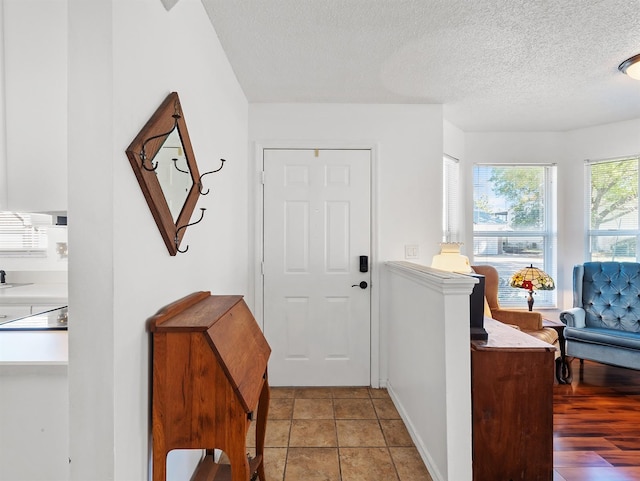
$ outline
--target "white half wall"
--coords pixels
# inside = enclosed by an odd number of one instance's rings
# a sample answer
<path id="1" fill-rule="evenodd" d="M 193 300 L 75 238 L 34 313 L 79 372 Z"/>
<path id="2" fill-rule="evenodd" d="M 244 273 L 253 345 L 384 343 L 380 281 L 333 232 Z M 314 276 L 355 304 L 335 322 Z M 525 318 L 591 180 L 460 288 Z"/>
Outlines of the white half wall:
<path id="1" fill-rule="evenodd" d="M 406 262 L 388 262 L 384 274 L 384 316 L 389 319 L 389 392 L 411 435 L 433 479 L 437 481 L 470 481 L 472 477 L 470 341 L 469 328 L 469 296 L 477 280 L 471 277 L 442 271 Z"/>
<path id="2" fill-rule="evenodd" d="M 181 0 L 168 12 L 159 0 L 124 2 L 117 0 L 69 0 L 69 293 L 70 317 L 69 344 L 71 480 L 142 480 L 150 478 L 150 340 L 145 320 L 165 305 L 194 291 L 209 290 L 216 294 L 246 294 L 248 290 L 248 244 L 247 159 L 248 105 L 200 0 Z M 224 170 L 203 180 L 212 193 L 199 199 L 197 207 L 208 208 L 203 222 L 188 229 L 183 241 L 189 252 L 172 257 L 168 254 L 124 151 L 169 92 L 178 91 L 200 172 L 218 168 L 220 158 L 227 159 Z M 189 479 L 201 451 L 171 453 L 168 465 L 169 479 Z"/>

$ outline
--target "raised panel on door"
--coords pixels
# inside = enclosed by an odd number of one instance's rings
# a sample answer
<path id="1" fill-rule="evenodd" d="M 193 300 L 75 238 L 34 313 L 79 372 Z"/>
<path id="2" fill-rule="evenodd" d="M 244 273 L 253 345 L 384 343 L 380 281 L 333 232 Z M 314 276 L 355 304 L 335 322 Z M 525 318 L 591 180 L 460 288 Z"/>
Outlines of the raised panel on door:
<path id="1" fill-rule="evenodd" d="M 309 227 L 309 202 L 291 201 L 293 202 L 285 202 L 284 209 L 284 242 L 283 246 L 284 266 L 285 273 L 299 273 L 308 272 L 309 268 L 309 240 L 310 236 Z"/>

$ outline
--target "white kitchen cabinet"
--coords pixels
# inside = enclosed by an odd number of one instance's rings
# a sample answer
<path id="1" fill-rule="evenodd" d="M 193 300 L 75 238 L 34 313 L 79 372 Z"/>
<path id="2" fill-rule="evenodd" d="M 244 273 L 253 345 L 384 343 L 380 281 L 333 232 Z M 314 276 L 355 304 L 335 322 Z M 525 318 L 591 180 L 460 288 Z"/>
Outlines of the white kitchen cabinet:
<path id="1" fill-rule="evenodd" d="M 65 481 L 69 479 L 69 427 L 69 409 L 67 365 L 48 365 L 44 363 L 0 363 L 0 424 L 2 428 L 0 439 L 0 479 L 16 481 Z M 8 332 L 0 335 L 7 336 Z"/>
<path id="2" fill-rule="evenodd" d="M 4 6 L 2 22 L 4 41 L 4 106 L 6 169 L 6 182 L 0 181 L 0 189 L 6 188 L 5 196 L 0 191 L 0 205 L 6 196 L 8 210 L 28 212 L 67 211 L 67 9 L 67 0 L 1 0 Z"/>
<path id="3" fill-rule="evenodd" d="M 5 103 L 5 97 L 4 60 L 5 56 L 4 51 L 4 35 L 0 35 L 0 211 L 4 211 L 8 210 L 7 199 L 7 180 L 6 176 L 7 168 L 6 150 Z M 0 25 L 4 32 L 4 15 L 3 0 L 0 0 Z"/>
<path id="4" fill-rule="evenodd" d="M 68 336 L 66 331 L 5 331 L 0 334 L 0 480 L 23 481 L 69 481 L 69 398 L 68 371 Z"/>

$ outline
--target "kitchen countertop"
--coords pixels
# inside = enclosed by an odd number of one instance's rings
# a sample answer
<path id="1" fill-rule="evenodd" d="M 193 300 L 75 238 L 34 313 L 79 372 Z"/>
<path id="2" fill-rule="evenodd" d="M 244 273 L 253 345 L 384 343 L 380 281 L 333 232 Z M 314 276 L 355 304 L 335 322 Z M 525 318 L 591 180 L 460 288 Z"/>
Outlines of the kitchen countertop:
<path id="1" fill-rule="evenodd" d="M 68 306 L 52 309 L 11 320 L 0 321 L 0 330 L 27 330 L 31 331 L 54 330 L 66 330 L 68 327 Z"/>
<path id="2" fill-rule="evenodd" d="M 13 369 L 12 366 L 68 366 L 68 331 L 50 330 L 47 331 L 6 331 L 0 332 L 0 371 L 7 369 Z M 35 283 L 26 285 L 0 289 L 0 305 L 19 305 L 66 306 L 68 302 L 68 291 L 66 283 Z"/>
<path id="3" fill-rule="evenodd" d="M 9 305 L 32 305 L 37 304 L 60 305 L 60 306 L 67 305 L 68 299 L 68 291 L 66 283 L 35 283 L 26 285 L 0 289 L 0 304 Z"/>

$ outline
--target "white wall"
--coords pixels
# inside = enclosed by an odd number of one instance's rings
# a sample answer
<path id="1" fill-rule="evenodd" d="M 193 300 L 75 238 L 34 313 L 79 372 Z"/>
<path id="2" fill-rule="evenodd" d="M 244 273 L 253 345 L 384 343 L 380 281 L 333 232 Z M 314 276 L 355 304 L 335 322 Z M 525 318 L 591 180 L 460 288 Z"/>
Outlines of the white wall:
<path id="1" fill-rule="evenodd" d="M 385 260 L 404 260 L 404 245 L 419 244 L 420 258 L 414 262 L 430 264 L 432 256 L 438 252 L 441 237 L 442 183 L 442 141 L 443 135 L 442 108 L 438 105 L 289 104 L 249 104 L 249 139 L 255 145 L 290 147 L 294 146 L 311 148 L 374 147 L 377 157 L 374 161 L 374 200 L 377 211 L 377 225 L 373 226 L 375 239 L 372 257 L 372 275 Z M 379 378 L 383 386 L 386 379 L 387 320 L 380 318 L 380 365 Z M 374 308 L 372 329 L 376 330 L 375 317 L 379 293 L 374 288 L 371 295 Z M 256 191 L 258 187 L 257 174 L 251 178 Z"/>
<path id="2" fill-rule="evenodd" d="M 247 103 L 200 1 L 182 0 L 168 13 L 158 0 L 123 2 L 116 0 L 69 0 L 69 291 L 71 314 L 69 378 L 71 413 L 70 439 L 71 480 L 147 480 L 150 448 L 150 344 L 145 321 L 161 307 L 192 292 L 202 290 L 223 293 L 246 294 L 248 282 L 247 267 Z M 189 253 L 169 256 L 124 152 L 128 145 L 168 93 L 177 90 L 201 172 L 217 167 L 221 156 L 228 160 L 222 172 L 205 178 L 205 188 L 211 188 L 211 194 L 198 200 L 198 207 L 208 207 L 203 223 L 188 229 L 182 245 L 190 245 Z M 198 452 L 193 455 L 170 456 L 169 479 L 188 479 Z"/>
<path id="3" fill-rule="evenodd" d="M 19 212 L 50 211 L 66 210 L 66 168 L 67 164 L 66 107 L 67 20 L 66 0 L 0 0 L 0 22 L 2 33 L 0 40 L 0 210 L 15 210 Z M 66 227 L 49 227 L 48 231 L 49 245 L 47 256 L 35 258 L 3 257 L 1 263 L 9 278 L 17 283 L 16 277 L 23 279 L 22 272 L 28 272 L 28 277 L 21 282 L 40 282 L 50 278 L 49 273 L 66 282 L 67 259 L 56 255 L 56 243 L 67 241 Z"/>
<path id="4" fill-rule="evenodd" d="M 443 149 L 444 153 L 457 159 L 460 160 L 465 158 L 465 132 L 447 120 L 443 120 Z"/>
<path id="5" fill-rule="evenodd" d="M 640 155 L 640 118 L 630 121 L 607 124 L 600 126 L 570 131 L 566 133 L 566 155 L 559 170 L 559 188 L 564 195 L 563 209 L 564 213 L 564 221 L 561 225 L 566 232 L 565 241 L 561 246 L 568 289 L 565 290 L 564 307 L 572 307 L 572 301 L 571 278 L 573 265 L 585 262 L 585 236 L 574 234 L 586 232 L 585 216 L 584 161 L 620 157 L 630 155 Z"/>
<path id="6" fill-rule="evenodd" d="M 557 187 L 558 217 L 558 276 L 557 280 L 558 296 L 558 306 L 561 310 L 572 306 L 572 270 L 574 265 L 584 262 L 585 231 L 584 212 L 585 208 L 584 173 L 584 160 L 609 158 L 640 154 L 640 119 L 627 121 L 564 132 L 477 132 L 465 134 L 465 154 L 464 169 L 467 175 L 465 191 L 472 192 L 472 168 L 474 163 L 557 163 L 558 183 Z M 467 219 L 472 219 L 472 199 L 466 201 Z M 469 223 L 465 244 L 472 245 L 472 227 Z"/>
<path id="7" fill-rule="evenodd" d="M 280 143 L 285 147 L 293 142 L 315 148 L 318 143 L 349 146 L 354 144 L 378 146 L 377 184 L 379 216 L 379 261 L 404 258 L 404 244 L 420 244 L 420 258 L 415 262 L 429 261 L 438 250 L 441 234 L 441 208 L 442 142 L 443 134 L 441 105 L 287 104 L 250 104 L 250 123 L 249 137 L 252 142 L 268 142 L 271 147 Z"/>
<path id="8" fill-rule="evenodd" d="M 567 174 L 560 165 L 565 157 L 566 134 L 562 132 L 474 132 L 465 134 L 465 150 L 466 156 L 462 166 L 465 173 L 465 191 L 469 193 L 465 206 L 466 210 L 465 214 L 468 219 L 465 244 L 473 247 L 473 227 L 472 223 L 473 215 L 473 163 L 491 163 L 558 164 L 558 179 Z M 558 303 L 563 299 L 563 294 L 567 287 L 566 267 L 562 252 L 558 252 L 558 274 L 556 279 Z M 565 213 L 562 209 L 566 201 L 559 181 L 557 203 L 559 212 L 557 222 L 561 227 L 565 221 Z M 558 233 L 558 246 L 562 246 L 566 239 L 567 234 L 566 230 L 559 228 Z M 469 258 L 474 255 L 471 247 L 465 251 Z M 570 289 L 571 279 L 570 272 L 568 281 Z"/>
<path id="9" fill-rule="evenodd" d="M 3 0 L 4 22 L 2 29 L 4 44 L 5 86 L 7 202 L 9 210 L 21 212 L 67 211 L 67 69 L 66 0 Z"/>

